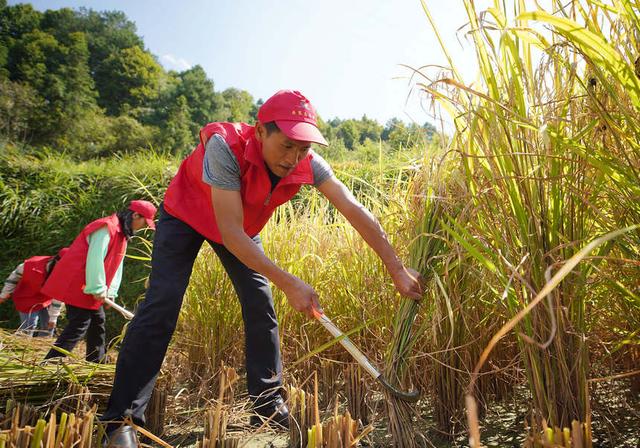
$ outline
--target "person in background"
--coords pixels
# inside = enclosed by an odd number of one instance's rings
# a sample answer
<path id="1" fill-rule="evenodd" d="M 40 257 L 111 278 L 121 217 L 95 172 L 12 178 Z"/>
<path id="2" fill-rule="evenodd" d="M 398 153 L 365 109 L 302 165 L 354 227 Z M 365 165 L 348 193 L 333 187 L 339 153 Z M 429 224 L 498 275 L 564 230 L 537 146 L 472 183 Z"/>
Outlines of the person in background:
<path id="1" fill-rule="evenodd" d="M 0 304 L 11 298 L 22 322 L 17 330 L 30 336 L 52 336 L 56 320 L 60 313 L 60 302 L 41 293 L 40 289 L 62 256 L 68 249 L 64 248 L 56 256 L 33 256 L 18 265 L 6 280 L 0 295 Z"/>
<path id="2" fill-rule="evenodd" d="M 86 360 L 97 363 L 104 362 L 106 351 L 106 337 L 104 303 L 105 298 L 116 299 L 123 272 L 123 264 L 128 242 L 135 232 L 147 227 L 155 229 L 153 218 L 157 209 L 152 203 L 142 200 L 133 200 L 127 209 L 92 222 L 83 229 L 70 246 L 68 252 L 44 284 L 41 291 L 45 296 L 58 298 L 66 304 L 67 324 L 45 357 L 47 359 L 62 357 L 69 352 L 86 336 Z"/>
<path id="3" fill-rule="evenodd" d="M 55 299 L 54 298 L 48 308 L 49 320 L 48 328 L 50 332 L 50 336 L 55 336 L 55 331 L 57 327 L 57 322 L 64 308 L 64 303 Z"/>

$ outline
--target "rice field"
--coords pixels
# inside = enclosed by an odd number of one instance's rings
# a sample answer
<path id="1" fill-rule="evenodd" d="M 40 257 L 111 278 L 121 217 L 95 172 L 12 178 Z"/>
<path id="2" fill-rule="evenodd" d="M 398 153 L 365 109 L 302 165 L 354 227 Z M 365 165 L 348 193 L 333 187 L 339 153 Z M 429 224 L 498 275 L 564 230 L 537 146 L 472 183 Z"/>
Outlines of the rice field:
<path id="1" fill-rule="evenodd" d="M 466 0 L 462 32 L 477 56 L 479 72 L 474 82 L 464 82 L 446 48 L 451 67 L 414 69 L 415 85 L 454 126 L 454 131 L 436 145 L 424 143 L 421 157 L 410 160 L 387 160 L 365 167 L 335 165 L 336 173 L 380 220 L 403 259 L 422 273 L 428 283 L 421 302 L 399 299 L 382 264 L 357 234 L 314 190 L 281 207 L 262 234 L 266 254 L 278 264 L 315 287 L 326 313 L 396 387 L 421 390 L 421 399 L 413 405 L 389 396 L 320 325 L 291 310 L 282 292 L 273 290 L 280 327 L 287 399 L 293 415 L 289 434 L 248 428 L 248 401 L 244 387 L 240 308 L 230 283 L 211 248 L 202 246 L 185 299 L 177 329 L 148 413 L 147 445 L 245 447 L 256 446 L 346 447 L 351 446 L 440 447 L 518 446 L 523 447 L 637 447 L 640 442 L 640 59 L 640 5 L 632 0 L 551 2 L 542 10 L 524 1 L 496 1 L 488 11 L 476 10 L 474 1 Z M 0 446 L 95 446 L 102 430 L 94 417 L 104 408 L 113 366 L 91 366 L 75 359 L 58 365 L 40 365 L 39 359 L 48 341 L 33 341 L 2 331 L 0 343 Z M 122 172 L 122 192 L 133 186 L 154 200 L 161 196 L 166 161 L 154 160 L 156 177 L 141 178 Z M 430 15 L 431 2 L 422 0 L 426 18 L 436 34 L 442 33 Z M 1 220 L 16 219 L 4 207 Z M 141 244 L 138 255 L 147 253 L 149 245 Z"/>

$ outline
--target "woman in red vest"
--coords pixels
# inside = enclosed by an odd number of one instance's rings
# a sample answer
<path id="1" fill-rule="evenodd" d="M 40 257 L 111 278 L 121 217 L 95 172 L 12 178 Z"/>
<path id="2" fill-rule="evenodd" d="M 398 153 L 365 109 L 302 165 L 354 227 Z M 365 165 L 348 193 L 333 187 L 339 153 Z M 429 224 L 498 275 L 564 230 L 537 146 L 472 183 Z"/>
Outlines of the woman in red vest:
<path id="1" fill-rule="evenodd" d="M 153 219 L 157 208 L 146 200 L 133 200 L 127 210 L 94 221 L 85 227 L 72 243 L 68 251 L 47 280 L 41 291 L 45 296 L 58 298 L 66 304 L 68 323 L 44 359 L 65 356 L 65 352 L 70 352 L 86 333 L 86 360 L 92 362 L 103 362 L 106 348 L 105 333 L 105 316 L 103 304 L 105 298 L 116 298 L 120 283 L 127 243 L 135 232 L 145 227 L 156 228 Z"/>
<path id="2" fill-rule="evenodd" d="M 34 256 L 19 264 L 6 280 L 0 295 L 0 303 L 12 298 L 14 305 L 20 316 L 21 322 L 19 331 L 34 336 L 50 336 L 54 333 L 49 311 L 53 299 L 42 294 L 40 290 L 45 281 L 61 257 L 68 250 L 64 248 L 56 256 Z"/>
<path id="3" fill-rule="evenodd" d="M 110 447 L 138 447 L 137 436 L 133 427 L 116 424 L 128 415 L 136 424 L 144 424 L 144 413 L 175 326 L 194 261 L 203 242 L 208 241 L 230 277 L 241 304 L 245 335 L 245 360 L 248 392 L 253 401 L 254 413 L 250 423 L 258 425 L 264 417 L 271 417 L 270 423 L 288 427 L 288 411 L 281 396 L 282 381 L 278 329 L 269 280 L 282 290 L 293 308 L 311 317 L 313 308 L 319 308 L 318 297 L 313 288 L 301 279 L 282 269 L 265 256 L 259 234 L 277 207 L 291 199 L 303 185 L 315 186 L 343 214 L 382 259 L 399 293 L 417 299 L 421 298 L 421 285 L 418 272 L 402 265 L 376 218 L 357 201 L 334 175 L 330 167 L 311 147 L 312 143 L 327 144 L 317 127 L 316 114 L 309 100 L 298 91 L 279 91 L 259 108 L 256 126 L 240 123 L 210 123 L 201 130 L 199 145 L 183 162 L 166 192 L 154 241 L 150 282 L 145 298 L 128 328 L 118 358 L 114 383 L 107 410 L 101 419 L 110 423 L 107 429 Z"/>

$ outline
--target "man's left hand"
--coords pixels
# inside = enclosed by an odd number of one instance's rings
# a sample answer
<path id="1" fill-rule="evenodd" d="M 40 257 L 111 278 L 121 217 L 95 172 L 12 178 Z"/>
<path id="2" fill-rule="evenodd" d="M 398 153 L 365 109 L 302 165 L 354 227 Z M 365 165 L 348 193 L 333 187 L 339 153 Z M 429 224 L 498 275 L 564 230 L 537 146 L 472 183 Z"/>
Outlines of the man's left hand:
<path id="1" fill-rule="evenodd" d="M 416 300 L 420 300 L 422 297 L 424 289 L 424 279 L 416 270 L 403 266 L 400 270 L 391 275 L 396 289 L 403 296 Z"/>

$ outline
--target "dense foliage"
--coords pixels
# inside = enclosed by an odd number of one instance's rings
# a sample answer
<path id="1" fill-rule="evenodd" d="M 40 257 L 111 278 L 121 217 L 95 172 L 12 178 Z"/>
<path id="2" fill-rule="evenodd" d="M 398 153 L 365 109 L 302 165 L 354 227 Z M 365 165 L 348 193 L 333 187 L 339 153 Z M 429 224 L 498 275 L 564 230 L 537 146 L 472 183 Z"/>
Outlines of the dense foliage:
<path id="1" fill-rule="evenodd" d="M 166 153 L 183 154 L 189 151 L 197 140 L 197 131 L 203 124 L 213 121 L 236 121 L 253 122 L 261 100 L 256 101 L 250 93 L 234 88 L 218 91 L 201 66 L 197 65 L 182 72 L 166 71 L 137 34 L 135 25 L 120 11 L 97 11 L 82 8 L 38 11 L 29 4 L 3 5 L 0 10 L 0 136 L 10 141 L 27 142 L 31 148 L 47 147 L 70 154 L 79 159 L 128 153 L 152 147 Z M 405 123 L 398 119 L 391 119 L 384 126 L 364 116 L 360 119 L 333 119 L 321 124 L 332 145 L 328 153 L 337 158 L 351 158 L 350 153 L 360 150 L 369 158 L 377 157 L 379 141 L 388 152 L 410 147 L 421 138 L 433 136 L 435 128 L 427 122 L 423 127 Z"/>

